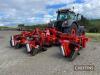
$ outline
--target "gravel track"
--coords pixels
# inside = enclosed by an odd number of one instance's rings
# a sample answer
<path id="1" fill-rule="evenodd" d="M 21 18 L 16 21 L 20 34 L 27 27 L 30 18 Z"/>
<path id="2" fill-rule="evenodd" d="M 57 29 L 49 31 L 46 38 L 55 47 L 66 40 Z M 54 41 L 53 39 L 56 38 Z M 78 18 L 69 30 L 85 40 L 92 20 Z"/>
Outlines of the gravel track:
<path id="1" fill-rule="evenodd" d="M 14 49 L 9 46 L 9 40 L 11 35 L 21 33 L 17 31 L 0 31 L 0 75 L 100 75 L 100 43 L 94 42 L 90 42 L 87 44 L 87 48 L 84 49 L 80 51 L 80 54 L 74 61 L 70 62 L 66 59 L 68 58 L 63 57 L 60 53 L 60 51 L 58 47 L 54 47 L 48 48 L 48 49 L 46 52 L 42 52 L 38 54 L 35 56 L 31 56 L 25 53 L 25 49 L 24 48 L 18 49 Z M 92 65 L 96 66 L 94 67 L 94 71 L 74 71 L 74 65 Z"/>

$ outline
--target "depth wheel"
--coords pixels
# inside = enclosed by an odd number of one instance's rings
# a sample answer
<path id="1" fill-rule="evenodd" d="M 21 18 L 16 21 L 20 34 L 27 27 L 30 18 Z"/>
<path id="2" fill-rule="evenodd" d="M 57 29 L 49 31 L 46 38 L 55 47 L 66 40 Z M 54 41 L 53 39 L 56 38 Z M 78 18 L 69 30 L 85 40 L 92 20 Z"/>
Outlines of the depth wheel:
<path id="1" fill-rule="evenodd" d="M 13 47 L 12 42 L 12 40 L 10 40 L 10 46 Z"/>
<path id="2" fill-rule="evenodd" d="M 76 57 L 78 54 L 78 52 L 74 50 L 72 50 L 71 55 L 68 57 L 69 61 L 73 61 Z"/>
<path id="3" fill-rule="evenodd" d="M 16 48 L 14 49 L 18 49 L 22 47 L 20 44 L 16 44 L 14 47 Z"/>
<path id="4" fill-rule="evenodd" d="M 34 56 L 39 52 L 39 50 L 34 48 L 32 48 L 30 52 L 31 55 Z"/>
<path id="5" fill-rule="evenodd" d="M 40 47 L 41 51 L 47 51 L 47 48 L 46 47 L 42 47 L 41 49 Z"/>

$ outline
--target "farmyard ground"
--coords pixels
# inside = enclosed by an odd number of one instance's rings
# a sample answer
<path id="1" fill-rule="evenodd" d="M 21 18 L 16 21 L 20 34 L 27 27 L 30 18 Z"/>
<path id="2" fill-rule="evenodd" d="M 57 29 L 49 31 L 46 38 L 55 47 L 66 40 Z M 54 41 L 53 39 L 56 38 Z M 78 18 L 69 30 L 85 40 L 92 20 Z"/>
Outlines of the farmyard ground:
<path id="1" fill-rule="evenodd" d="M 17 31 L 0 31 L 0 75 L 100 75 L 100 43 L 98 42 L 90 42 L 87 44 L 87 48 L 84 49 L 80 51 L 80 54 L 74 61 L 70 62 L 60 54 L 60 51 L 58 47 L 54 47 L 48 48 L 49 49 L 45 52 L 40 53 L 35 56 L 30 56 L 25 53 L 25 49 L 24 48 L 18 49 L 11 48 L 9 44 L 9 40 L 11 35 L 21 33 Z M 95 66 L 94 69 L 94 71 L 74 71 L 74 65 L 90 65 L 90 64 Z"/>

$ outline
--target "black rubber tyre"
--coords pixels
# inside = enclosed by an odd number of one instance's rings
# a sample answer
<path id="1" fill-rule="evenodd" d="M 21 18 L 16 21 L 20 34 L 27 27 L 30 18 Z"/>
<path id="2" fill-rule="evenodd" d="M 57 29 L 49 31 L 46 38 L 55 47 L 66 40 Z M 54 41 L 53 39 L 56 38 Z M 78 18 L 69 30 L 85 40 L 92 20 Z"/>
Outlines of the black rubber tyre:
<path id="1" fill-rule="evenodd" d="M 40 47 L 41 51 L 47 51 L 47 48 L 45 47 L 41 48 Z"/>
<path id="2" fill-rule="evenodd" d="M 34 56 L 39 52 L 39 50 L 34 48 L 32 48 L 30 52 L 31 55 Z"/>
<path id="3" fill-rule="evenodd" d="M 77 45 L 76 43 L 71 43 L 70 45 L 71 53 L 69 57 L 68 56 L 69 61 L 73 61 L 77 56 L 79 52 L 80 51 L 76 51 L 75 48 Z"/>
<path id="4" fill-rule="evenodd" d="M 73 35 L 72 33 L 74 28 L 74 35 L 78 35 L 78 28 L 76 24 L 74 22 L 70 27 L 64 28 L 64 32 L 62 33 L 67 33 Z"/>
<path id="5" fill-rule="evenodd" d="M 31 55 L 34 56 L 39 52 L 40 52 L 40 49 L 38 48 L 30 48 L 29 44 L 26 44 L 26 52 Z"/>
<path id="6" fill-rule="evenodd" d="M 69 33 L 72 35 L 78 35 L 78 28 L 76 24 L 74 23 L 70 26 L 69 31 Z"/>
<path id="7" fill-rule="evenodd" d="M 12 44 L 12 40 L 10 40 L 10 46 L 13 47 Z"/>
<path id="8" fill-rule="evenodd" d="M 68 60 L 71 61 L 73 61 L 77 56 L 78 54 L 79 53 L 74 50 L 73 49 L 69 58 L 68 56 Z"/>
<path id="9" fill-rule="evenodd" d="M 16 48 L 14 49 L 18 49 L 22 47 L 20 44 L 16 44 L 14 47 Z"/>
<path id="10" fill-rule="evenodd" d="M 79 26 L 78 34 L 79 36 L 84 35 L 85 35 L 85 30 L 84 26 Z"/>

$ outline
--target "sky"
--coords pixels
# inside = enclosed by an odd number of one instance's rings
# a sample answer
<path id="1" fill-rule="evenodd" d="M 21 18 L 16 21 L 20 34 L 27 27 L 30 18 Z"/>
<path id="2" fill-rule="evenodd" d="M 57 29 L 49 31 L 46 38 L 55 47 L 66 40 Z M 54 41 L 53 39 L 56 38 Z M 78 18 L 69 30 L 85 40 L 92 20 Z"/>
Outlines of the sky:
<path id="1" fill-rule="evenodd" d="M 100 19 L 100 1 L 98 0 L 0 0 L 0 26 L 14 26 L 18 24 L 38 24 L 47 23 L 51 20 L 55 20 L 57 15 L 56 16 L 56 12 L 58 9 L 67 8 L 73 8 L 74 6 L 74 11 L 77 13 L 79 13 L 83 15 L 87 18 L 92 19 Z"/>

